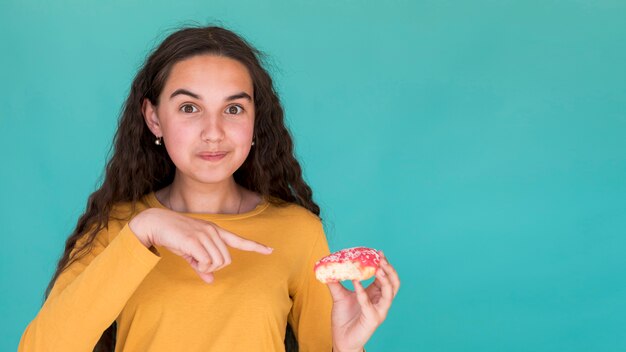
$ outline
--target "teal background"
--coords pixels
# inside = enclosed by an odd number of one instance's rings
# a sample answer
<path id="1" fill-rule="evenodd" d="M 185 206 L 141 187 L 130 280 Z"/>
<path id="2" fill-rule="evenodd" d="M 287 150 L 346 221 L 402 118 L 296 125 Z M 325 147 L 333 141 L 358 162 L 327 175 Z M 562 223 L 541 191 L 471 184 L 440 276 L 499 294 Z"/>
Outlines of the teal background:
<path id="1" fill-rule="evenodd" d="M 27 324 L 35 317 L 65 241 L 101 177 L 119 111 L 135 73 L 148 51 L 177 26 L 187 23 L 219 23 L 237 31 L 270 56 L 270 68 L 282 99 L 304 171 L 322 208 L 331 250 L 360 244 L 383 249 L 399 272 L 403 285 L 386 320 L 367 344 L 368 351 L 626 351 L 626 140 L 626 2 L 622 1 L 273 1 L 1 1 L 0 6 L 0 181 L 1 282 L 0 351 L 14 350 Z"/>

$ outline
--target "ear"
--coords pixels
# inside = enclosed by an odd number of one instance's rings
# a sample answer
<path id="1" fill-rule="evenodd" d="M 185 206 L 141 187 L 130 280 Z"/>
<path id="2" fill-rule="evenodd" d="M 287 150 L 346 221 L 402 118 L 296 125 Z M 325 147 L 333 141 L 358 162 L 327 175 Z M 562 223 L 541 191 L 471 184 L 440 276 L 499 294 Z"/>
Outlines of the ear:
<path id="1" fill-rule="evenodd" d="M 145 121 L 147 125 L 150 130 L 155 136 L 162 137 L 163 135 L 159 119 L 156 113 L 156 107 L 151 103 L 149 99 L 144 98 L 142 105 L 142 111 Z"/>

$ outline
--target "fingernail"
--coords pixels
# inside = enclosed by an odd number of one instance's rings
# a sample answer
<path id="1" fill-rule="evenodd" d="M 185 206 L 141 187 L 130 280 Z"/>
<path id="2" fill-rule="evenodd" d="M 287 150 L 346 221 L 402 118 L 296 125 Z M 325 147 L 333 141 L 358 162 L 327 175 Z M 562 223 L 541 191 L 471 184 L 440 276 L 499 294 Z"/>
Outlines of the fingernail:
<path id="1" fill-rule="evenodd" d="M 271 252 L 273 252 L 274 249 L 272 247 L 268 247 L 266 246 L 267 249 Z"/>

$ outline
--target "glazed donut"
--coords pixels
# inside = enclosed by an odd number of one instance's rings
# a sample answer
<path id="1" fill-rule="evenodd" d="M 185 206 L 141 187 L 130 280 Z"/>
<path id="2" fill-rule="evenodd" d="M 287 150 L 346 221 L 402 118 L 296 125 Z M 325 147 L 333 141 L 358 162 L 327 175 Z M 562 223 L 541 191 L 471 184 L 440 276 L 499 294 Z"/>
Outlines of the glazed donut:
<path id="1" fill-rule="evenodd" d="M 375 249 L 364 247 L 354 247 L 341 250 L 333 253 L 319 260 L 314 267 L 314 271 L 317 279 L 322 283 L 335 282 L 346 280 L 365 280 L 375 275 L 380 262 L 380 256 Z"/>

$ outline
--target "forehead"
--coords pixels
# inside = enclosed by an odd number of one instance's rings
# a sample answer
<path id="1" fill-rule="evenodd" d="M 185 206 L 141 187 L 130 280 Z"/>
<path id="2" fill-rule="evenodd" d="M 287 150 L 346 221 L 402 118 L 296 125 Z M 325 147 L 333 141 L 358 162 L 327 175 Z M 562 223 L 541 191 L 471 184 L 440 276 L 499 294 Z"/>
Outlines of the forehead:
<path id="1" fill-rule="evenodd" d="M 252 96 L 253 92 L 253 87 L 252 80 L 246 66 L 236 60 L 224 56 L 208 55 L 198 55 L 179 61 L 173 65 L 166 82 L 162 93 L 170 93 L 179 88 L 185 88 L 209 95 L 230 95 L 244 90 Z"/>

